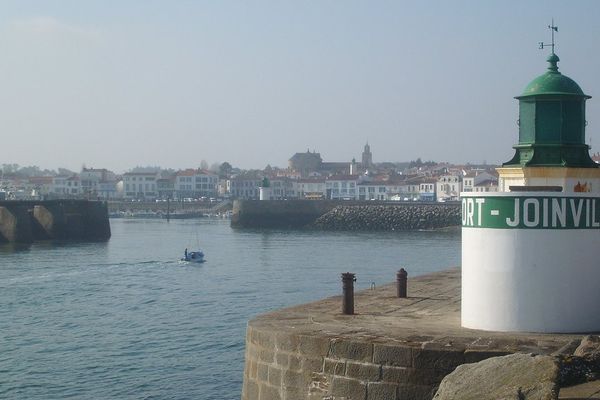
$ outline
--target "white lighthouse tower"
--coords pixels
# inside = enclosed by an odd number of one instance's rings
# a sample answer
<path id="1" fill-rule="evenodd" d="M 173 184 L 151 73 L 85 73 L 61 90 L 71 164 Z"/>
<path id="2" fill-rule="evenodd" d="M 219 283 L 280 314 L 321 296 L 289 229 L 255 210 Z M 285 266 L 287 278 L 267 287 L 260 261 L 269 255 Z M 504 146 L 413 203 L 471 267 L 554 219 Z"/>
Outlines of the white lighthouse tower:
<path id="1" fill-rule="evenodd" d="M 518 98 L 519 102 L 519 140 L 513 158 L 498 168 L 500 192 L 494 194 L 462 193 L 462 326 L 469 328 L 500 331 L 557 332 L 587 332 L 600 330 L 600 264 L 600 167 L 589 157 L 589 147 L 585 142 L 585 103 L 588 98 L 576 82 L 558 72 L 558 57 L 554 52 L 553 38 L 548 70 L 532 81 Z M 552 34 L 558 29 L 551 24 Z"/>

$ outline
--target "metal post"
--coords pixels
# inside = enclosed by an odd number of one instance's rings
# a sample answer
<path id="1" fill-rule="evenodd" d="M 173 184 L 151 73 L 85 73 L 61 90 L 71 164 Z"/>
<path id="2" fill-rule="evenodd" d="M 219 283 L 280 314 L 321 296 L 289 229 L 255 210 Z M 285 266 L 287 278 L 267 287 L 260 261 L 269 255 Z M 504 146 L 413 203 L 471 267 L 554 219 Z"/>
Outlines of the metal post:
<path id="1" fill-rule="evenodd" d="M 397 272 L 396 276 L 397 292 L 397 297 L 402 298 L 406 298 L 407 296 L 407 271 L 403 268 L 402 268 Z"/>
<path id="2" fill-rule="evenodd" d="M 354 282 L 356 281 L 355 274 L 347 272 L 348 273 L 342 273 L 343 293 L 343 299 L 342 310 L 343 314 L 350 315 L 354 315 Z"/>

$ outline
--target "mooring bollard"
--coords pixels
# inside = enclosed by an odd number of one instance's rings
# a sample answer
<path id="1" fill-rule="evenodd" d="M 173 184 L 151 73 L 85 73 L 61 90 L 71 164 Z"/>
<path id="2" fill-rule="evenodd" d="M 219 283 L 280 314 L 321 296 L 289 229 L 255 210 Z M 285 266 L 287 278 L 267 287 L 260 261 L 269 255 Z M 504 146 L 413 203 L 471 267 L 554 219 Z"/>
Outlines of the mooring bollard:
<path id="1" fill-rule="evenodd" d="M 356 281 L 355 274 L 347 272 L 348 273 L 342 273 L 343 293 L 343 299 L 342 310 L 343 314 L 350 315 L 354 315 L 354 282 Z"/>
<path id="2" fill-rule="evenodd" d="M 397 297 L 402 298 L 406 298 L 407 296 L 407 271 L 403 268 L 401 268 L 397 273 L 396 277 L 397 291 Z"/>

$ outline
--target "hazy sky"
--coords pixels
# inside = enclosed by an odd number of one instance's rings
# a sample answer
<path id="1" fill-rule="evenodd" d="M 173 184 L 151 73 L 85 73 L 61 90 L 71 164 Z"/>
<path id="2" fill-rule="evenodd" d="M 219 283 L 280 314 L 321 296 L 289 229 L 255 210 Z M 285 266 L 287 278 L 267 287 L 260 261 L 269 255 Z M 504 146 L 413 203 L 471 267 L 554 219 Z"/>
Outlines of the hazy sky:
<path id="1" fill-rule="evenodd" d="M 560 30 L 556 36 L 560 72 L 576 80 L 592 99 L 587 102 L 587 139 L 594 151 L 600 150 L 600 1 L 326 1 L 166 1 L 41 1 L 1 1 L 0 6 L 0 162 L 54 168 L 106 167 L 120 173 L 138 165 L 159 165 L 172 168 L 197 167 L 203 159 L 211 163 L 227 161 L 242 168 L 263 168 L 266 164 L 285 166 L 293 153 L 315 148 L 327 161 L 348 161 L 359 156 L 367 139 L 375 161 L 407 161 L 419 157 L 438 161 L 499 163 L 510 159 L 518 136 L 516 99 L 528 82 L 545 71 L 548 50 L 537 50 L 538 41 L 551 41 L 547 26 L 553 16 Z"/>

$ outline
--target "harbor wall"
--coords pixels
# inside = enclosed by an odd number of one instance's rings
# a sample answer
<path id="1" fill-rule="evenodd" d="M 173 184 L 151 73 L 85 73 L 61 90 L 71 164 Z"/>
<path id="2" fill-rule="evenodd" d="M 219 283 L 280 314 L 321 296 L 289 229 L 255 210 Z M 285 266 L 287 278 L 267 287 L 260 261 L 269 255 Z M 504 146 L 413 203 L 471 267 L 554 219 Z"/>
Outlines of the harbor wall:
<path id="1" fill-rule="evenodd" d="M 288 332 L 277 332 L 259 329 L 250 322 L 247 329 L 244 380 L 242 400 L 305 400 L 340 399 L 385 400 L 409 399 L 420 400 L 431 399 L 443 377 L 451 372 L 459 365 L 499 354 L 497 353 L 465 353 L 452 348 L 423 349 L 413 344 L 388 342 L 374 343 L 359 337 L 347 338 L 323 335 L 298 335 Z"/>
<path id="2" fill-rule="evenodd" d="M 431 400 L 442 379 L 459 365 L 478 362 L 487 358 L 516 353 L 527 353 L 570 356 L 584 337 L 580 334 L 549 334 L 494 332 L 467 329 L 460 326 L 461 294 L 461 270 L 456 268 L 408 279 L 408 297 L 398 299 L 395 283 L 354 292 L 354 315 L 342 315 L 342 295 L 269 312 L 255 317 L 247 325 L 245 360 L 241 400 Z"/>
<path id="3" fill-rule="evenodd" d="M 106 203 L 97 201 L 79 200 L 49 200 L 45 201 L 0 201 L 0 242 L 29 243 L 42 240 L 60 240 L 99 241 L 108 240 L 111 234 Z"/>
<path id="4" fill-rule="evenodd" d="M 344 201 L 324 200 L 320 201 L 302 200 L 273 200 L 269 201 L 247 200 L 235 200 L 231 223 L 232 227 L 249 228 L 310 228 L 328 230 L 365 230 L 386 231 L 420 229 L 434 229 L 454 226 L 459 227 L 461 220 L 461 211 L 459 203 L 441 203 L 409 202 L 405 203 Z"/>

